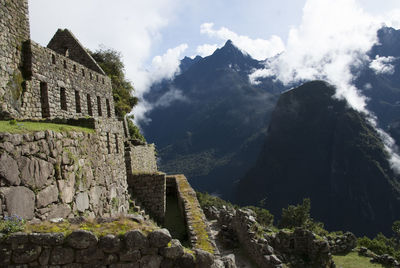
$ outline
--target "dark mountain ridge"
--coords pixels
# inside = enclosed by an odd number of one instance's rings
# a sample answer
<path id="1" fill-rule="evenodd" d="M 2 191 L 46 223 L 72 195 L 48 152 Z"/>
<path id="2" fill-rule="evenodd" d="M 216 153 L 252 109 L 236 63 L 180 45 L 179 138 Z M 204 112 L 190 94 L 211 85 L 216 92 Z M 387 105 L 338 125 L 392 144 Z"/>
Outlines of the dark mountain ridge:
<path id="1" fill-rule="evenodd" d="M 329 230 L 349 230 L 360 235 L 372 235 L 381 231 L 389 233 L 392 222 L 400 217 L 400 194 L 399 181 L 393 172 L 388 161 L 388 156 L 377 132 L 367 121 L 363 115 L 348 107 L 345 101 L 334 99 L 335 89 L 324 82 L 314 81 L 282 94 L 272 115 L 265 144 L 256 164 L 239 183 L 236 199 L 243 204 L 256 204 L 263 200 L 274 215 L 280 215 L 281 208 L 300 203 L 305 196 L 311 198 L 313 216 L 326 224 Z"/>

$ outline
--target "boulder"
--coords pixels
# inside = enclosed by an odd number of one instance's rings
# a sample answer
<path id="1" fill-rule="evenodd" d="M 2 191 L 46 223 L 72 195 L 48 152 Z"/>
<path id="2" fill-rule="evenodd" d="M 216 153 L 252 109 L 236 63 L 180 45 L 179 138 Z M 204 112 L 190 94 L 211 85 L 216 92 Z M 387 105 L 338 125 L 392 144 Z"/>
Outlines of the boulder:
<path id="1" fill-rule="evenodd" d="M 148 235 L 148 239 L 151 247 L 161 248 L 167 246 L 167 245 L 171 240 L 172 239 L 170 234 L 168 230 L 164 228 L 163 229 L 159 229 L 154 231 Z"/>
<path id="2" fill-rule="evenodd" d="M 120 238 L 113 235 L 109 234 L 105 236 L 104 236 L 99 239 L 99 248 L 100 248 L 106 253 L 114 253 L 119 251 L 121 247 L 121 240 L 119 239 Z"/>
<path id="3" fill-rule="evenodd" d="M 29 235 L 29 239 L 32 243 L 43 246 L 51 246 L 62 245 L 64 241 L 64 234 L 62 233 L 33 233 Z"/>
<path id="4" fill-rule="evenodd" d="M 84 230 L 77 230 L 75 231 L 74 231 L 68 236 L 66 240 L 67 244 L 73 248 L 79 249 L 83 249 L 95 246 L 98 242 L 98 238 L 91 232 Z"/>
<path id="5" fill-rule="evenodd" d="M 184 254 L 184 250 L 182 245 L 181 245 L 180 241 L 176 239 L 172 239 L 170 245 L 169 245 L 161 250 L 161 253 L 164 257 L 172 259 L 176 259 Z"/>
<path id="6" fill-rule="evenodd" d="M 196 259 L 196 263 L 197 267 L 205 268 L 209 267 L 213 264 L 214 260 L 214 256 L 210 253 L 206 251 L 200 249 L 196 249 L 195 251 Z"/>
<path id="7" fill-rule="evenodd" d="M 19 172 L 17 162 L 11 157 L 6 153 L 3 153 L 0 158 L 0 179 L 1 179 L 5 180 L 6 184 L 15 186 L 19 185 L 21 181 L 19 177 Z"/>
<path id="8" fill-rule="evenodd" d="M 148 241 L 145 235 L 139 230 L 131 230 L 133 231 L 128 231 L 125 235 L 125 239 L 126 247 L 129 249 L 138 248 L 142 249 L 147 247 L 148 245 Z"/>

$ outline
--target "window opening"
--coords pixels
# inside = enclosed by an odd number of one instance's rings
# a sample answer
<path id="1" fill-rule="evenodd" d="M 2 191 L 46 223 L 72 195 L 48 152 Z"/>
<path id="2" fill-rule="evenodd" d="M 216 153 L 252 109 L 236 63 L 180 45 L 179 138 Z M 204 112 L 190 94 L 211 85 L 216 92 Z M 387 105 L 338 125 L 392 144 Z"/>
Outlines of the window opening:
<path id="1" fill-rule="evenodd" d="M 75 99 L 76 109 L 76 113 L 81 113 L 81 107 L 80 98 L 80 94 L 78 90 L 75 90 Z"/>
<path id="2" fill-rule="evenodd" d="M 60 99 L 61 109 L 67 111 L 67 105 L 66 90 L 65 88 L 60 88 Z"/>

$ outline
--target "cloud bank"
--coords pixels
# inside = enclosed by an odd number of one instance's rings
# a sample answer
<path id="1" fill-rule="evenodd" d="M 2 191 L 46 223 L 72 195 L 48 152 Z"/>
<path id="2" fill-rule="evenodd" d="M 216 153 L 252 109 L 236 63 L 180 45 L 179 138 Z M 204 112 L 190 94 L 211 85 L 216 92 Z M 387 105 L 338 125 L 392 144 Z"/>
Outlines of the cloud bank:
<path id="1" fill-rule="evenodd" d="M 172 49 L 168 49 L 166 53 L 160 56 L 157 56 L 153 58 L 151 66 L 149 70 L 141 71 L 140 76 L 139 85 L 137 82 L 135 85 L 137 95 L 140 99 L 139 105 L 135 106 L 131 113 L 135 115 L 135 123 L 141 122 L 148 123 L 149 119 L 145 115 L 152 109 L 157 106 L 168 106 L 171 101 L 178 100 L 184 100 L 182 92 L 176 89 L 172 89 L 163 96 L 157 103 L 153 104 L 148 103 L 142 96 L 150 89 L 151 85 L 164 79 L 171 79 L 180 72 L 180 60 L 188 46 L 187 44 L 182 44 Z"/>
<path id="2" fill-rule="evenodd" d="M 284 50 L 284 44 L 280 37 L 273 35 L 269 40 L 261 39 L 252 39 L 248 36 L 240 35 L 228 29 L 229 28 L 222 27 L 219 29 L 214 29 L 214 23 L 203 23 L 200 27 L 200 33 L 208 35 L 210 37 L 217 38 L 223 40 L 224 42 L 229 39 L 239 48 L 244 52 L 247 53 L 255 59 L 260 60 L 265 60 L 265 59 L 276 55 Z M 208 45 L 202 45 L 205 46 L 210 46 Z"/>
<path id="3" fill-rule="evenodd" d="M 394 9 L 385 17 L 375 17 L 365 12 L 355 0 L 307 0 L 303 10 L 303 16 L 300 26 L 292 28 L 289 33 L 285 51 L 279 56 L 265 62 L 265 69 L 255 71 L 249 76 L 249 80 L 256 84 L 258 78 L 274 76 L 285 84 L 289 85 L 296 82 L 319 79 L 324 80 L 336 86 L 337 90 L 335 96 L 339 99 L 346 99 L 351 107 L 369 116 L 369 121 L 377 130 L 391 156 L 391 164 L 395 171 L 400 173 L 400 158 L 395 152 L 397 151 L 393 139 L 381 129 L 377 128 L 376 119 L 366 108 L 367 98 L 352 84 L 355 78 L 352 72 L 353 69 L 371 61 L 366 54 L 377 41 L 377 30 L 382 27 L 382 20 L 386 18 L 386 25 L 394 25 L 400 21 L 393 18 L 399 18 L 400 12 Z M 394 72 L 393 65 L 389 64 L 395 59 L 391 57 L 378 57 L 370 63 L 369 67 L 377 73 L 389 74 Z"/>

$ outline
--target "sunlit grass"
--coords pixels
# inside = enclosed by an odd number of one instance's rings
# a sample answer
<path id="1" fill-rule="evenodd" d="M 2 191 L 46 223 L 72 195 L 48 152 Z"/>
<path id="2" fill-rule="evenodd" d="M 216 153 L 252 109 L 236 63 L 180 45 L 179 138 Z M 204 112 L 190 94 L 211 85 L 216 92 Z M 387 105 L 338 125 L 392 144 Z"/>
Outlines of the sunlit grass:
<path id="1" fill-rule="evenodd" d="M 336 268 L 381 268 L 386 267 L 380 264 L 370 263 L 370 258 L 366 257 L 360 256 L 356 252 L 352 252 L 348 254 L 343 256 L 344 255 L 335 255 L 334 254 L 333 259 L 336 265 Z"/>
<path id="2" fill-rule="evenodd" d="M 27 223 L 23 231 L 27 233 L 63 233 L 67 235 L 78 229 L 90 231 L 99 237 L 107 235 L 107 234 L 122 235 L 131 230 L 137 229 L 142 231 L 145 234 L 147 234 L 159 228 L 159 227 L 154 224 L 150 221 L 146 221 L 139 223 L 135 221 L 131 220 L 127 218 L 122 217 L 117 220 L 110 222 L 103 223 L 99 223 L 94 220 L 88 220 L 79 224 L 72 224 L 68 221 L 64 221 L 59 223 L 53 223 L 46 221 L 37 224 Z"/>
<path id="3" fill-rule="evenodd" d="M 197 199 L 196 194 L 189 184 L 185 177 L 181 175 L 172 176 L 176 178 L 179 190 L 182 195 L 184 199 L 188 201 L 188 205 L 190 210 L 192 219 L 191 223 L 197 238 L 198 239 L 194 247 L 207 251 L 213 254 L 214 252 L 214 248 L 210 241 L 210 239 L 207 231 L 207 227 L 203 219 L 203 214 Z"/>
<path id="4" fill-rule="evenodd" d="M 94 129 L 83 127 L 69 125 L 63 124 L 48 123 L 40 122 L 20 122 L 13 120 L 8 121 L 0 121 L 0 132 L 6 132 L 14 134 L 20 134 L 33 132 L 40 131 L 51 130 L 57 132 L 67 132 L 72 131 L 79 132 L 94 133 Z"/>

